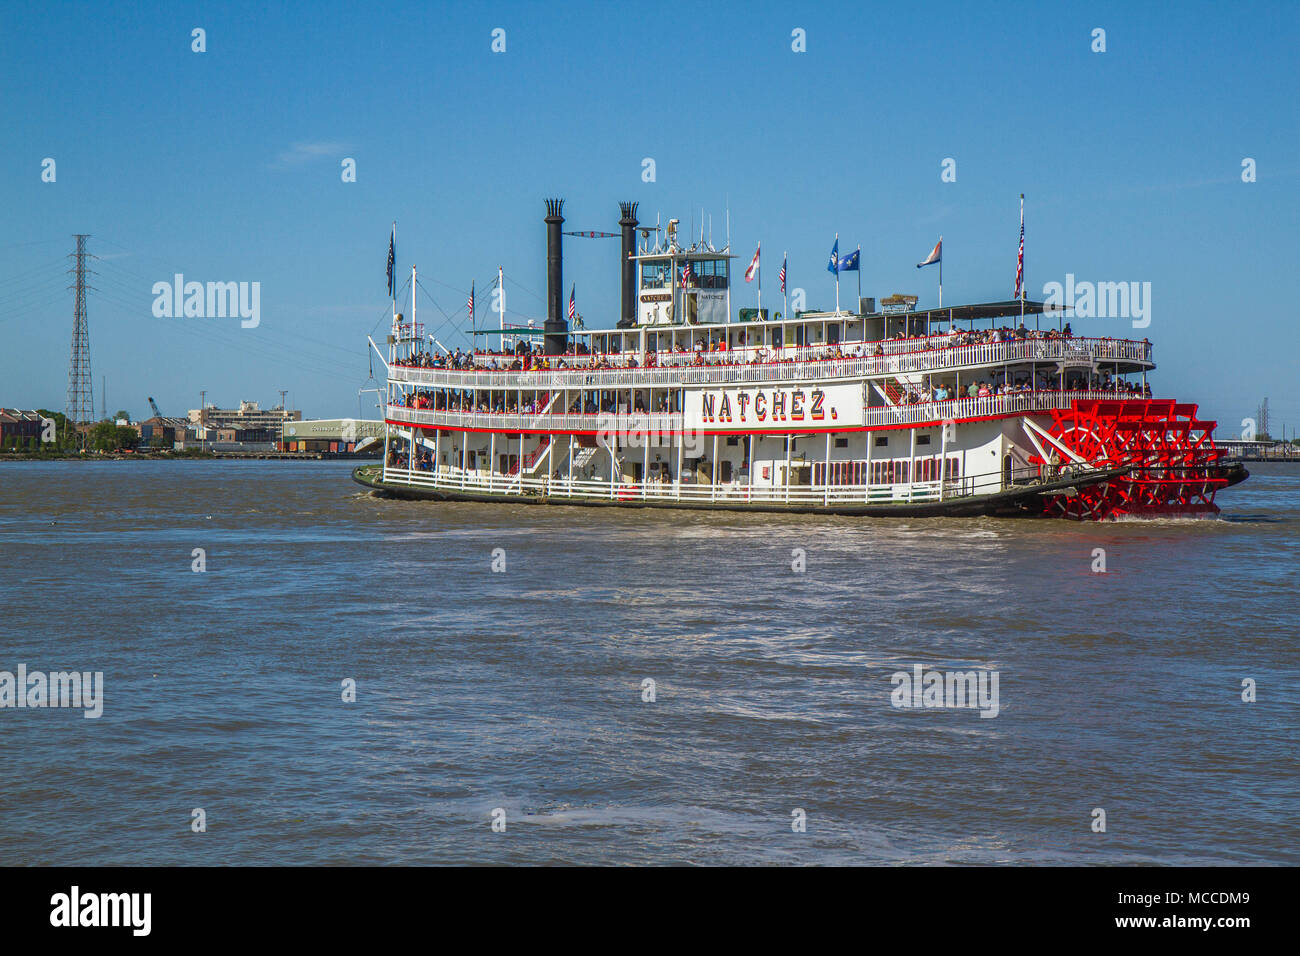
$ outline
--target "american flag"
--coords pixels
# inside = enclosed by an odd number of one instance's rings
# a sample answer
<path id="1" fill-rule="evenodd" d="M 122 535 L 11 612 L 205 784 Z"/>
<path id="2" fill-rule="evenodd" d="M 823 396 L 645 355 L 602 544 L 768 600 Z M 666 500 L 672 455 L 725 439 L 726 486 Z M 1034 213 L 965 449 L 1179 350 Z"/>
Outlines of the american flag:
<path id="1" fill-rule="evenodd" d="M 1015 284 L 1015 298 L 1020 298 L 1022 293 L 1024 248 L 1024 227 L 1023 194 L 1021 194 L 1020 225 L 1020 236 L 1019 243 L 1018 260 Z"/>
<path id="2" fill-rule="evenodd" d="M 745 273 L 745 282 L 753 281 L 759 267 L 761 251 L 761 243 L 760 241 L 750 264 Z"/>
<path id="3" fill-rule="evenodd" d="M 687 288 L 688 282 L 691 276 L 691 265 L 689 260 L 688 260 L 681 272 L 681 287 L 684 291 Z"/>
<path id="4" fill-rule="evenodd" d="M 576 283 L 571 289 L 571 294 L 568 306 L 568 317 L 571 321 L 576 318 L 576 301 L 575 297 L 576 289 Z"/>
<path id="5" fill-rule="evenodd" d="M 395 280 L 394 276 L 395 260 L 395 224 L 391 236 L 387 259 L 387 276 L 388 290 L 391 298 L 395 297 Z"/>
<path id="6" fill-rule="evenodd" d="M 475 312 L 475 283 L 472 281 L 471 290 L 468 298 L 467 305 L 469 317 L 473 320 Z"/>
<path id="7" fill-rule="evenodd" d="M 783 262 L 779 273 L 780 291 L 784 294 L 786 291 L 787 265 L 788 256 L 783 256 Z"/>

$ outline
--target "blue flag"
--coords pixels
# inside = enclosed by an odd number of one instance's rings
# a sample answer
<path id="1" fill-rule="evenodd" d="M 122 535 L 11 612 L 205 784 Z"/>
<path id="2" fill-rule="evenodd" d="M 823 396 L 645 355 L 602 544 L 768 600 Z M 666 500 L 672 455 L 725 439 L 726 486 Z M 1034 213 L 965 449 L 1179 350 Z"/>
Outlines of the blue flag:
<path id="1" fill-rule="evenodd" d="M 834 273 L 838 273 L 839 269 L 838 236 L 837 236 L 832 250 L 830 256 L 827 267 L 827 271 Z"/>
<path id="2" fill-rule="evenodd" d="M 838 268 L 840 272 L 847 271 L 859 271 L 860 250 L 853 250 L 855 251 L 845 254 L 840 260 Z"/>

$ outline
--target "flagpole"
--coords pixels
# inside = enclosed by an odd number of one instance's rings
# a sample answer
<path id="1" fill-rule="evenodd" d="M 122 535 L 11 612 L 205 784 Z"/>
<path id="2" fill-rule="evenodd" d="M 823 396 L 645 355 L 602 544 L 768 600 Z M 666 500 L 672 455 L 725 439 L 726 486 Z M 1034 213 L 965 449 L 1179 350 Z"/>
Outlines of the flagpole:
<path id="1" fill-rule="evenodd" d="M 860 243 L 857 248 L 858 254 L 857 267 L 858 296 L 859 302 L 859 308 L 860 310 L 861 294 L 861 276 Z"/>
<path id="2" fill-rule="evenodd" d="M 1020 261 L 1019 267 L 1020 271 L 1020 301 L 1021 323 L 1023 326 L 1025 299 L 1027 285 L 1025 281 L 1023 262 L 1024 211 L 1024 195 L 1022 192 L 1020 199 L 1021 238 Z M 1036 331 L 1040 330 L 1039 318 L 1036 315 Z"/>
<path id="3" fill-rule="evenodd" d="M 840 310 L 839 279 L 839 258 L 837 250 L 835 263 L 836 299 L 836 313 L 838 314 Z M 836 233 L 835 242 L 835 248 L 838 249 L 838 233 Z"/>
<path id="4" fill-rule="evenodd" d="M 788 282 L 788 271 L 786 265 L 788 261 L 788 250 L 783 253 L 783 272 L 787 272 L 782 282 L 783 306 L 782 315 L 782 319 L 787 318 L 788 306 L 788 298 L 787 294 Z"/>
<path id="5" fill-rule="evenodd" d="M 938 263 L 939 267 L 939 294 L 938 305 L 941 310 L 942 308 L 942 249 Z M 939 242 L 942 243 L 942 236 Z"/>
<path id="6" fill-rule="evenodd" d="M 758 245 L 758 254 L 756 266 L 756 277 L 758 285 L 757 293 L 758 301 L 757 315 L 756 318 L 760 321 L 762 320 L 761 303 L 761 240 Z"/>

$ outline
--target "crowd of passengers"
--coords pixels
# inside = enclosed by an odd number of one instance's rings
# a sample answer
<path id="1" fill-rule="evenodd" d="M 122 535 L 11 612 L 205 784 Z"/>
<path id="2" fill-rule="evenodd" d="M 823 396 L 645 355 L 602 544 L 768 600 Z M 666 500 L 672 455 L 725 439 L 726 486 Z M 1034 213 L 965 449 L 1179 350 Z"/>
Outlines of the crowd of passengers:
<path id="1" fill-rule="evenodd" d="M 444 411 L 507 414 L 540 414 L 549 408 L 551 400 L 551 392 L 542 392 L 520 403 L 516 393 L 508 391 L 497 393 L 494 398 L 484 394 L 475 395 L 473 390 L 441 390 L 417 389 L 404 401 L 399 397 L 392 404 L 408 408 Z M 599 403 L 593 400 L 592 392 L 574 399 L 566 412 L 573 414 L 621 413 L 629 412 L 626 402 L 620 402 L 613 398 L 607 398 Z M 653 412 L 668 412 L 667 395 L 661 394 L 655 399 Z M 631 407 L 632 412 L 648 412 L 643 397 L 637 394 Z M 564 409 L 551 409 L 553 414 Z"/>
<path id="2" fill-rule="evenodd" d="M 698 339 L 690 350 L 679 343 L 664 352 L 648 351 L 639 360 L 634 353 L 594 352 L 579 343 L 574 353 L 556 356 L 545 355 L 540 346 L 521 343 L 513 350 L 500 351 L 481 349 L 440 353 L 421 351 L 396 364 L 420 368 L 490 371 L 521 371 L 575 369 L 629 369 L 668 366 L 675 367 L 791 363 L 797 360 L 791 353 L 796 347 L 785 347 L 778 343 L 750 348 L 746 345 L 746 332 L 741 330 L 736 347 L 729 347 L 724 337 L 708 342 Z M 1030 330 L 1022 322 L 1016 329 L 1008 326 L 983 330 L 961 330 L 954 327 L 943 333 L 925 335 L 900 332 L 890 337 L 887 342 L 917 342 L 936 349 L 1003 342 L 1068 340 L 1074 337 L 1068 322 L 1061 330 Z M 884 342 L 854 344 L 829 344 L 806 349 L 801 361 L 821 361 L 885 355 Z"/>
<path id="3" fill-rule="evenodd" d="M 399 397 L 392 403 L 398 406 L 429 410 L 492 414 L 541 414 L 550 408 L 552 393 L 541 392 L 521 403 L 516 392 L 507 391 L 475 395 L 474 390 L 416 389 L 404 400 Z M 897 397 L 898 403 L 906 405 L 926 404 L 964 398 L 981 398 L 1062 390 L 1060 377 L 1043 375 L 1036 383 L 1027 376 L 996 380 L 975 380 L 958 388 L 941 383 L 921 388 L 906 388 Z M 586 393 L 575 398 L 565 411 L 570 414 L 626 413 L 669 412 L 668 395 L 662 394 L 655 397 L 652 410 L 647 408 L 642 395 L 635 393 L 630 410 L 626 401 L 611 396 L 606 392 L 599 403 L 594 398 L 594 393 Z M 1100 391 L 1127 397 L 1152 397 L 1150 385 L 1113 378 L 1109 373 L 1071 376 L 1065 383 L 1064 391 Z M 550 409 L 553 414 L 562 409 Z"/>
<path id="4" fill-rule="evenodd" d="M 1019 376 L 1009 381 L 1005 378 L 995 381 L 976 380 L 958 388 L 939 383 L 930 387 L 908 388 L 899 395 L 899 404 L 913 405 L 967 398 L 983 398 L 1039 392 L 1054 392 L 1062 390 L 1059 376 L 1041 376 L 1036 383 L 1027 376 Z M 1114 378 L 1109 373 L 1097 375 L 1075 375 L 1066 380 L 1064 391 L 1098 391 L 1112 393 L 1127 397 L 1152 397 L 1149 383 L 1131 382 Z"/>

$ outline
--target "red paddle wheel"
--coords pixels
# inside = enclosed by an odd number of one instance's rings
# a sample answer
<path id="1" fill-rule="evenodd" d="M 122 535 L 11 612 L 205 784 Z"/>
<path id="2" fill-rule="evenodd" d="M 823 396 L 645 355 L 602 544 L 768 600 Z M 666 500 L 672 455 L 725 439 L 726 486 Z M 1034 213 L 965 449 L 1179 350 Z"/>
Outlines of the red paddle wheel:
<path id="1" fill-rule="evenodd" d="M 1081 487 L 1075 495 L 1046 498 L 1045 514 L 1082 520 L 1104 520 L 1126 515 L 1144 516 L 1218 514 L 1214 492 L 1230 483 L 1219 465 L 1220 454 L 1211 438 L 1216 423 L 1198 421 L 1196 404 L 1180 404 L 1170 400 L 1076 400 L 1069 409 L 1051 410 L 1052 425 L 1044 429 L 1049 439 L 1035 433 L 1028 423 L 1025 429 L 1054 462 L 1035 454 L 1028 457 L 1031 464 L 1042 466 L 1044 476 L 1054 468 L 1080 464 L 1066 450 L 1096 469 L 1109 469 L 1132 466 L 1128 473 L 1103 484 Z"/>

